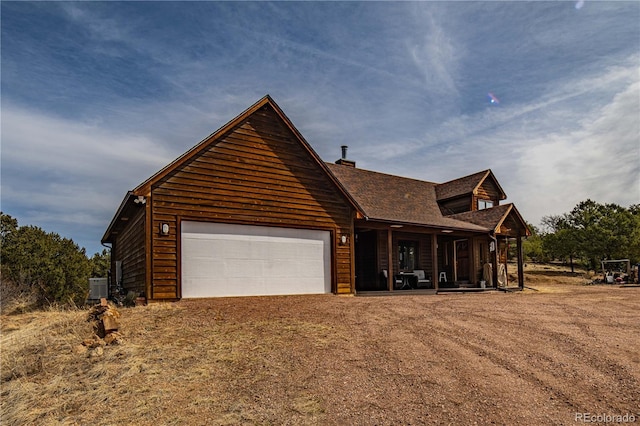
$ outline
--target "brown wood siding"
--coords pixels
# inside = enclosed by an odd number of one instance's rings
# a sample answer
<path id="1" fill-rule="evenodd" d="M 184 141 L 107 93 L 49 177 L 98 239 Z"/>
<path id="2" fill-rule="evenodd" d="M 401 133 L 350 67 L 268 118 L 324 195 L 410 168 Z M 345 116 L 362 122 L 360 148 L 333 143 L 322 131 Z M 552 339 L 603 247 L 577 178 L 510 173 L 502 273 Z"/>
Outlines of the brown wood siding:
<path id="1" fill-rule="evenodd" d="M 340 245 L 339 238 L 345 233 L 351 241 L 352 235 L 351 208 L 325 173 L 281 120 L 270 106 L 264 106 L 177 170 L 152 187 L 153 226 L 152 259 L 153 299 L 172 299 L 180 297 L 179 281 L 180 277 L 179 252 L 179 220 L 190 220 L 329 230 L 333 232 L 333 252 L 335 256 L 332 269 L 334 292 L 351 294 L 353 278 L 351 244 Z M 162 222 L 170 224 L 170 233 L 166 236 L 159 235 L 159 227 Z"/>
<path id="2" fill-rule="evenodd" d="M 122 277 L 123 287 L 127 292 L 132 291 L 142 294 L 145 290 L 145 217 L 145 209 L 141 208 L 117 237 L 114 245 L 115 249 L 113 260 L 122 262 Z M 115 286 L 115 265 L 112 274 Z"/>
<path id="3" fill-rule="evenodd" d="M 498 188 L 491 179 L 485 179 L 485 181 L 478 187 L 476 195 L 474 197 L 473 210 L 478 210 L 478 200 L 488 200 L 492 201 L 494 206 L 498 206 L 500 202 L 500 192 Z"/>

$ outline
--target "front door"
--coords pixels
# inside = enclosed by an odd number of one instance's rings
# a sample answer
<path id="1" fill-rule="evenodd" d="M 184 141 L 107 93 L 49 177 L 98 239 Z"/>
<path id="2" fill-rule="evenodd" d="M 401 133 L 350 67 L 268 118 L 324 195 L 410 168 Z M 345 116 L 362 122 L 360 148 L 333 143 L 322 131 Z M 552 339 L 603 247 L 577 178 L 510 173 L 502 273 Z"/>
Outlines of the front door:
<path id="1" fill-rule="evenodd" d="M 469 281 L 470 262 L 469 255 L 469 240 L 466 239 L 462 240 L 455 240 L 455 250 L 454 254 L 455 266 L 455 281 Z"/>

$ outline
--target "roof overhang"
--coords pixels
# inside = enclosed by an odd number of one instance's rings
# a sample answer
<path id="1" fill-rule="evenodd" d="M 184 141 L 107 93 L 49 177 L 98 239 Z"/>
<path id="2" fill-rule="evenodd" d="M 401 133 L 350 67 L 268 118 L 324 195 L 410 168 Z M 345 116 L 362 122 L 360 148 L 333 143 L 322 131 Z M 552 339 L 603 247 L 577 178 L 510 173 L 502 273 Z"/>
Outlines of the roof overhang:
<path id="1" fill-rule="evenodd" d="M 114 242 L 114 237 L 125 227 L 129 220 L 137 211 L 143 203 L 139 195 L 135 194 L 133 191 L 129 191 L 125 196 L 101 240 L 102 244 Z"/>
<path id="2" fill-rule="evenodd" d="M 509 204 L 509 207 L 507 211 L 502 217 L 496 226 L 493 231 L 495 235 L 499 235 L 501 231 L 500 230 L 507 219 L 511 216 L 513 217 L 515 221 L 520 227 L 516 235 L 508 235 L 511 236 L 524 236 L 526 237 L 531 236 L 531 232 L 528 227 L 525 220 L 522 217 L 519 212 L 513 204 Z M 521 230 L 525 231 L 523 233 L 519 232 Z"/>
<path id="3" fill-rule="evenodd" d="M 361 220 L 360 224 L 367 223 L 369 227 L 382 229 L 391 228 L 397 230 L 410 230 L 408 231 L 419 229 L 426 231 L 430 231 L 438 233 L 466 233 L 485 234 L 491 232 L 491 229 L 470 223 L 455 220 L 451 219 L 452 222 L 459 222 L 459 223 L 446 226 L 434 224 L 420 223 L 405 222 L 382 219 L 371 218 L 367 218 Z"/>
<path id="4" fill-rule="evenodd" d="M 498 235 L 510 237 L 525 236 L 530 236 L 531 232 L 526 223 L 516 208 L 513 204 L 506 204 L 487 209 L 471 211 L 457 214 L 449 216 L 458 220 L 482 226 L 494 235 Z M 511 218 L 515 225 L 512 232 L 502 232 L 503 225 Z"/>

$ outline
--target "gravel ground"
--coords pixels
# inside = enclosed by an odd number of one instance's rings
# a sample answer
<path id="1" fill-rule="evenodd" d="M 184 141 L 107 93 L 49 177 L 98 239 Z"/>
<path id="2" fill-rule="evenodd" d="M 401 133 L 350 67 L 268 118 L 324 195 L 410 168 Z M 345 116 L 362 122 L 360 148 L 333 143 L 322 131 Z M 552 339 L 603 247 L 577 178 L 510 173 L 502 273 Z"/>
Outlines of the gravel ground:
<path id="1" fill-rule="evenodd" d="M 330 295 L 187 300 L 119 310 L 123 343 L 88 350 L 80 344 L 89 330 L 85 311 L 45 312 L 2 317 L 2 376 L 0 405 L 2 425 L 47 424 L 225 425 L 248 424 L 275 425 L 407 425 L 440 424 L 563 425 L 576 424 L 576 416 L 593 420 L 600 416 L 625 416 L 640 424 L 640 288 L 578 285 L 572 277 L 554 277 L 530 275 L 529 283 L 542 291 L 364 297 L 342 297 Z M 607 417 L 610 424 L 625 418 Z"/>
<path id="2" fill-rule="evenodd" d="M 225 377 L 223 391 L 232 398 L 221 411 L 233 415 L 227 419 L 261 423 L 380 424 L 574 424 L 577 413 L 631 415 L 640 420 L 640 289 L 596 286 L 556 286 L 554 293 L 512 293 L 454 294 L 430 296 L 359 297 L 314 296 L 223 299 L 180 302 L 192 314 L 213 309 L 220 320 L 252 332 L 245 348 L 248 356 L 235 359 Z"/>

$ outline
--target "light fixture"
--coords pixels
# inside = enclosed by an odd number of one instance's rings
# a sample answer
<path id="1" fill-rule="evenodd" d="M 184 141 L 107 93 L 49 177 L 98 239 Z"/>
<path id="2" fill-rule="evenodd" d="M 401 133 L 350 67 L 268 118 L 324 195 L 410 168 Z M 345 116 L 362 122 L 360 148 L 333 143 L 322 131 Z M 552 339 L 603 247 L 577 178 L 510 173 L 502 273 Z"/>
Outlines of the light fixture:
<path id="1" fill-rule="evenodd" d="M 451 233 L 454 231 L 450 230 L 442 230 L 443 233 Z"/>
<path id="2" fill-rule="evenodd" d="M 395 225 L 390 225 L 391 228 L 402 228 L 403 226 L 404 225 L 393 224 Z"/>
<path id="3" fill-rule="evenodd" d="M 347 243 L 347 235 L 342 235 L 341 238 L 341 244 L 343 244 L 343 245 Z"/>
<path id="4" fill-rule="evenodd" d="M 146 204 L 146 198 L 142 195 L 138 195 L 136 199 L 134 199 L 134 203 L 138 204 L 142 204 L 142 205 Z"/>
<path id="5" fill-rule="evenodd" d="M 163 235 L 168 235 L 169 233 L 170 227 L 168 223 L 161 223 L 160 226 L 160 234 Z"/>

